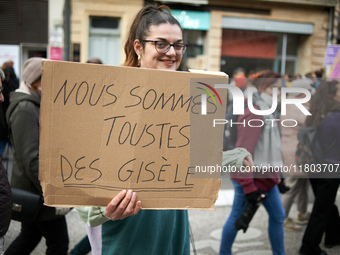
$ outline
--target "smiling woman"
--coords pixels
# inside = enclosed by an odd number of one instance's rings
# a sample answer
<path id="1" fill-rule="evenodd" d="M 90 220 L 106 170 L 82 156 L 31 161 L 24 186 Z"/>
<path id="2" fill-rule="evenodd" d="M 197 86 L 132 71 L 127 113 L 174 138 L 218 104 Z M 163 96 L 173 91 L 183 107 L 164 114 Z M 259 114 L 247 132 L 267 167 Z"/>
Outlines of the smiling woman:
<path id="1" fill-rule="evenodd" d="M 178 54 L 175 48 L 170 46 L 167 51 L 165 49 L 163 54 L 156 50 L 165 47 L 161 47 L 158 45 L 167 44 L 177 44 L 181 43 L 180 46 L 182 46 L 182 30 L 178 25 L 174 25 L 166 23 L 157 26 L 151 25 L 149 29 L 149 33 L 146 40 L 139 41 L 137 38 L 134 43 L 134 48 L 137 55 L 140 56 L 140 67 L 147 68 L 160 69 L 173 70 L 177 70 L 181 62 L 183 54 L 181 49 L 182 54 Z M 145 42 L 150 42 L 151 41 L 152 43 L 145 44 Z M 152 42 L 152 40 L 157 41 L 157 43 Z M 144 46 L 141 44 L 144 43 Z"/>
<path id="2" fill-rule="evenodd" d="M 183 255 L 190 254 L 190 241 L 188 215 L 187 210 L 140 210 L 142 202 L 137 200 L 137 194 L 131 190 L 127 191 L 123 190 L 109 202 L 106 208 L 90 207 L 78 208 L 79 215 L 90 226 L 101 226 L 100 234 L 89 229 L 88 233 L 92 248 L 92 254 L 152 254 Z M 126 54 L 125 66 L 177 71 L 187 47 L 183 40 L 182 28 L 176 19 L 172 16 L 169 8 L 165 6 L 156 7 L 149 4 L 141 9 L 132 23 L 124 49 Z M 150 181 L 154 180 L 163 181 L 162 173 L 170 166 L 164 157 L 164 165 L 154 168 L 153 162 L 143 165 L 142 161 L 139 171 L 143 170 L 145 177 L 139 181 Z M 121 168 L 121 178 L 127 181 L 134 172 L 128 165 Z M 174 182 L 179 182 L 179 176 L 176 175 L 178 166 L 172 166 L 175 171 Z M 186 182 L 186 177 L 182 175 L 182 183 Z M 156 101 L 155 107 L 163 96 Z M 141 97 L 137 102 L 141 103 Z M 182 134 L 181 130 L 177 131 Z"/>

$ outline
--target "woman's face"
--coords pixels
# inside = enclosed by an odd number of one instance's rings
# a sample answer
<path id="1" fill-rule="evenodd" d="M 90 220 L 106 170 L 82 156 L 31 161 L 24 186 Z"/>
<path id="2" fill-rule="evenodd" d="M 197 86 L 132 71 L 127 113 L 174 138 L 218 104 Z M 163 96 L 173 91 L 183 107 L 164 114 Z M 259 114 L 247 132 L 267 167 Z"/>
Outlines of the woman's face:
<path id="1" fill-rule="evenodd" d="M 171 46 L 168 52 L 164 53 L 158 53 L 155 47 L 155 43 L 151 42 L 144 42 L 144 47 L 143 49 L 139 41 L 140 40 L 135 40 L 134 45 L 135 50 L 138 55 L 140 55 L 140 67 L 144 68 L 172 70 L 177 70 L 180 64 L 182 59 L 182 55 L 178 55 L 176 54 L 173 46 Z M 182 32 L 179 26 L 166 23 L 157 26 L 151 25 L 149 29 L 149 33 L 145 40 L 160 41 L 169 42 L 170 44 L 179 43 L 183 43 Z"/>
<path id="2" fill-rule="evenodd" d="M 274 83 L 265 89 L 263 92 L 273 97 L 273 88 L 277 88 L 277 97 L 279 98 L 281 94 L 281 79 L 279 78 L 277 78 L 275 83 Z"/>
<path id="3" fill-rule="evenodd" d="M 41 78 L 40 78 L 32 84 L 31 85 L 32 89 L 39 95 L 41 95 L 41 86 L 42 88 L 41 82 Z"/>

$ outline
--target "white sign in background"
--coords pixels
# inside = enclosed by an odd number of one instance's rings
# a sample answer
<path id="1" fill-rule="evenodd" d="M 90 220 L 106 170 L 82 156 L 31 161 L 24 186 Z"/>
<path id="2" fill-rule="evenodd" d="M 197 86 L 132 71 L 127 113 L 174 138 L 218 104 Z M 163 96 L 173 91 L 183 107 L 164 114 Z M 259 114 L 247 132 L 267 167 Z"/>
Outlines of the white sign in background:
<path id="1" fill-rule="evenodd" d="M 21 77 L 19 76 L 20 72 L 19 64 L 20 54 L 20 49 L 18 45 L 0 45 L 0 67 L 2 66 L 4 62 L 6 62 L 10 60 L 12 60 L 14 64 L 13 67 L 17 77 Z"/>

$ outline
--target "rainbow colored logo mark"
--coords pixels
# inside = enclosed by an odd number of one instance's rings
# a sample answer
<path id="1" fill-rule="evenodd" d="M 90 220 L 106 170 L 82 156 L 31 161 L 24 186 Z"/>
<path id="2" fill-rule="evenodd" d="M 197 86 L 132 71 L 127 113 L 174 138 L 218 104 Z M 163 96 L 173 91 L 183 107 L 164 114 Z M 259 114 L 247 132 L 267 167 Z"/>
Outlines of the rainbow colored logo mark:
<path id="1" fill-rule="evenodd" d="M 217 91 L 211 86 L 202 82 L 197 82 L 197 83 L 205 86 L 210 89 L 210 90 L 214 92 L 214 93 L 217 97 L 218 98 L 221 105 L 222 107 L 222 102 L 220 97 Z M 203 90 L 205 92 L 213 99 L 215 106 L 217 106 L 216 100 L 215 99 L 212 93 L 208 90 L 204 88 L 198 87 L 196 88 Z"/>

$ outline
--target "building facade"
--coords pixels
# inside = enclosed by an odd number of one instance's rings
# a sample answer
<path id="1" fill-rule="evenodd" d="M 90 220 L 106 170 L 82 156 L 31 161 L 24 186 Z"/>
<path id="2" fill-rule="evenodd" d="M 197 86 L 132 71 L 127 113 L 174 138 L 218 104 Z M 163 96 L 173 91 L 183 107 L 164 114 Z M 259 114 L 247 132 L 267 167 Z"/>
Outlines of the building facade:
<path id="1" fill-rule="evenodd" d="M 339 7 L 339 0 L 167 0 L 100 0 L 94 1 L 82 0 L 4 0 L 0 2 L 0 33 L 0 48 L 10 49 L 14 47 L 18 53 L 18 62 L 22 63 L 29 57 L 38 54 L 48 58 L 85 62 L 92 58 L 100 58 L 104 64 L 113 65 L 121 65 L 125 58 L 123 46 L 130 25 L 137 12 L 148 2 L 154 2 L 167 5 L 172 9 L 172 13 L 180 22 L 184 31 L 184 39 L 190 46 L 183 60 L 182 71 L 190 68 L 217 71 L 223 71 L 230 75 L 236 67 L 242 67 L 249 73 L 259 68 L 268 68 L 284 74 L 299 74 L 303 75 L 309 72 L 324 68 L 324 59 L 327 45 L 338 43 L 340 39 L 338 31 Z M 69 12 L 69 22 L 66 16 Z"/>
<path id="2" fill-rule="evenodd" d="M 141 9 L 145 2 L 141 0 L 115 0 L 99 1 L 77 0 L 71 0 L 71 55 L 70 60 L 73 61 L 85 62 L 92 58 L 100 58 L 104 64 L 113 65 L 121 65 L 124 60 L 124 56 L 123 45 L 125 37 L 128 32 L 129 26 L 137 12 Z"/>
<path id="3" fill-rule="evenodd" d="M 308 72 L 317 70 L 324 67 L 325 52 L 327 45 L 335 43 L 336 35 L 336 9 L 338 5 L 338 0 L 289 0 L 285 1 L 271 0 L 254 0 L 250 1 L 240 0 L 209 0 L 185 1 L 170 0 L 166 1 L 152 1 L 170 6 L 174 15 L 180 22 L 184 30 L 184 38 L 190 46 L 184 60 L 185 68 L 191 68 L 215 71 L 223 71 L 231 75 L 235 67 L 243 67 L 248 72 L 261 68 L 269 68 L 281 73 L 298 74 L 304 75 Z M 113 0 L 103 1 L 71 0 L 71 60 L 84 62 L 93 57 L 100 57 L 105 64 L 120 65 L 124 60 L 123 44 L 128 27 L 134 16 L 146 2 L 140 0 L 124 1 Z"/>
<path id="4" fill-rule="evenodd" d="M 17 75 L 20 76 L 20 72 L 22 64 L 26 59 L 35 56 L 47 57 L 48 47 L 48 0 L 0 0 L 0 65 L 10 60 L 14 62 L 14 68 Z"/>
<path id="5" fill-rule="evenodd" d="M 187 5 L 179 4 L 175 1 L 164 1 L 174 9 L 188 9 L 209 12 L 211 17 L 210 27 L 205 36 L 204 53 L 200 58 L 204 59 L 201 68 L 216 71 L 223 71 L 230 75 L 236 67 L 243 67 L 248 73 L 259 68 L 268 68 L 284 74 L 304 74 L 324 67 L 325 52 L 327 45 L 336 43 L 337 31 L 337 9 L 340 1 L 334 0 L 289 0 L 285 1 L 271 0 L 257 0 L 247 1 L 239 0 L 235 1 L 231 0 L 226 1 L 220 0 L 198 1 L 202 3 L 189 8 L 188 3 L 194 1 L 186 1 Z"/>

